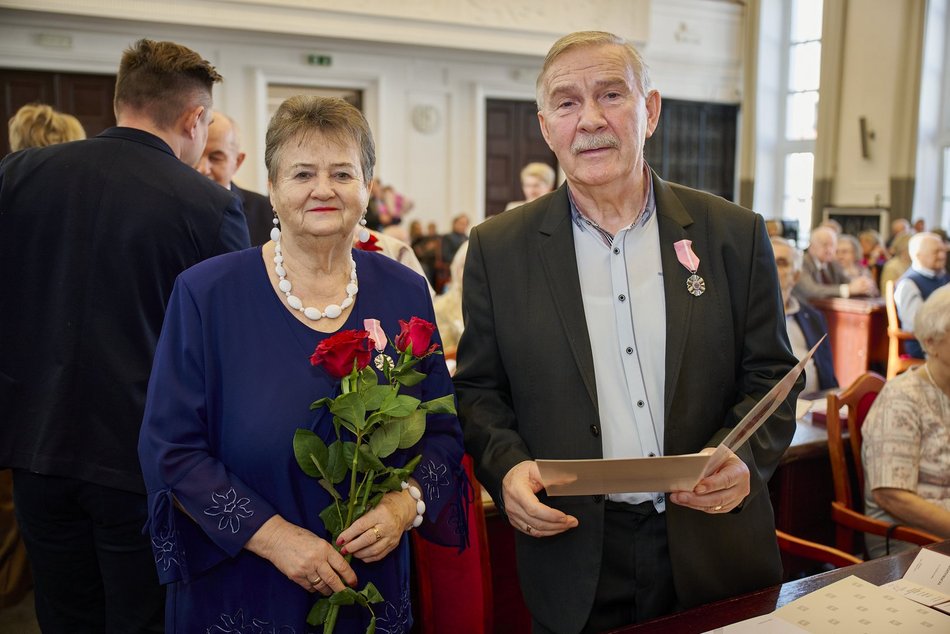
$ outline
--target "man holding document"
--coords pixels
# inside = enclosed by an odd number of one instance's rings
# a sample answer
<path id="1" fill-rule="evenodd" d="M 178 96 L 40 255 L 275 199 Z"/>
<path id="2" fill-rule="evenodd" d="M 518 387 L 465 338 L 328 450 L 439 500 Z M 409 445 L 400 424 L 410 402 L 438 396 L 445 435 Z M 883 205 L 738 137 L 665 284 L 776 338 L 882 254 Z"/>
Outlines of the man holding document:
<path id="1" fill-rule="evenodd" d="M 540 127 L 568 179 L 557 191 L 480 225 L 471 233 L 463 294 L 466 327 L 459 346 L 456 385 L 467 448 L 476 460 L 478 477 L 515 528 L 520 584 L 538 632 L 599 632 L 782 581 L 767 482 L 794 433 L 794 403 L 801 380 L 762 427 L 691 490 L 617 493 L 552 497 L 545 491 L 536 459 L 629 458 L 690 454 L 713 448 L 795 364 L 786 335 L 778 283 L 763 219 L 722 199 L 660 180 L 643 161 L 643 144 L 657 127 L 661 101 L 636 50 L 622 39 L 604 32 L 578 32 L 560 39 L 549 52 L 537 83 Z"/>

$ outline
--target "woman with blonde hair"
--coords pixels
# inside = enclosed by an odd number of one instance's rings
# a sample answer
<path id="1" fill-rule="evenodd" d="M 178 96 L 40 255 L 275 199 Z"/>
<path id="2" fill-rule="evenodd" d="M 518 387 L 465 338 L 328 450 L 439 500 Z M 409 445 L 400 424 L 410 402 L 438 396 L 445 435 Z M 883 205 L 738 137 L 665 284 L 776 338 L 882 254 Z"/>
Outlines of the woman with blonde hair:
<path id="1" fill-rule="evenodd" d="M 74 116 L 56 111 L 50 105 L 35 103 L 22 106 L 8 122 L 9 136 L 11 151 L 17 151 L 33 147 L 43 147 L 55 144 L 85 139 L 86 135 L 82 125 Z"/>

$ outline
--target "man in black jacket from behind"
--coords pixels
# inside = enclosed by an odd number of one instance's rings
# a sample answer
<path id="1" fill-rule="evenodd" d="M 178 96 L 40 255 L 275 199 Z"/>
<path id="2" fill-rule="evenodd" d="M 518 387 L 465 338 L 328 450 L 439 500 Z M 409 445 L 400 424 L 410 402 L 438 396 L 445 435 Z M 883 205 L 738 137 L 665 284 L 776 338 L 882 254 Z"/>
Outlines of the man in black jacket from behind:
<path id="1" fill-rule="evenodd" d="M 43 632 L 162 632 L 164 591 L 158 584 L 149 542 L 141 532 L 147 516 L 143 483 L 136 449 L 152 358 L 173 284 L 179 272 L 208 257 L 250 246 L 239 200 L 191 169 L 202 154 L 212 113 L 212 85 L 222 78 L 210 64 L 193 51 L 174 43 L 141 40 L 124 52 L 117 76 L 115 104 L 118 125 L 89 140 L 16 152 L 0 162 L 0 382 L 0 468 L 14 468 L 15 506 L 34 574 L 37 615 Z"/>

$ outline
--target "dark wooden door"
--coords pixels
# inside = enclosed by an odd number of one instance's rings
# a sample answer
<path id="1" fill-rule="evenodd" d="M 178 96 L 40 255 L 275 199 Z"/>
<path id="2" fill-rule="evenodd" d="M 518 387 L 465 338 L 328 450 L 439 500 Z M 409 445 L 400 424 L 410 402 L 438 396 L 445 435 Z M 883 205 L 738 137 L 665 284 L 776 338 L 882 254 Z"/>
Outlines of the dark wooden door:
<path id="1" fill-rule="evenodd" d="M 7 122 L 22 105 L 37 102 L 47 104 L 60 111 L 75 116 L 83 126 L 87 136 L 94 136 L 107 128 L 116 125 L 113 104 L 115 75 L 74 74 L 53 72 L 0 69 L 0 85 L 2 89 L 2 119 L 2 155 L 10 151 Z"/>
<path id="2" fill-rule="evenodd" d="M 508 202 L 524 199 L 520 182 L 520 170 L 529 162 L 544 162 L 557 169 L 556 157 L 543 138 L 537 118 L 537 108 L 534 101 L 501 100 L 489 99 L 486 106 L 486 176 L 485 205 L 486 217 L 504 211 Z"/>
<path id="3" fill-rule="evenodd" d="M 662 178 L 684 185 L 709 192 L 730 200 L 735 200 L 736 138 L 738 106 L 733 105 L 663 99 L 659 124 L 653 136 L 646 141 L 645 156 L 649 164 Z"/>

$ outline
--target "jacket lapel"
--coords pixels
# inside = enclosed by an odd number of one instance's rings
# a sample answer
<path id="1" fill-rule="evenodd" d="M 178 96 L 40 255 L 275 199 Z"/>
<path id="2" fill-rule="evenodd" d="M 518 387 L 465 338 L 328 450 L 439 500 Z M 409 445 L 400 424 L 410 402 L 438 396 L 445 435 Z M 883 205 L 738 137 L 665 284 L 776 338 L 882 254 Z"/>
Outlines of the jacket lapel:
<path id="1" fill-rule="evenodd" d="M 660 244 L 666 311 L 666 371 L 664 393 L 665 412 L 670 413 L 675 388 L 682 365 L 690 323 L 692 306 L 696 298 L 687 291 L 686 280 L 689 274 L 677 258 L 673 244 L 678 241 L 691 238 L 686 228 L 693 223 L 692 218 L 668 185 L 654 173 L 653 181 L 657 210 L 658 231 Z"/>
<path id="2" fill-rule="evenodd" d="M 566 333 L 572 355 L 582 377 L 586 389 L 596 412 L 597 398 L 592 353 L 577 268 L 569 203 L 566 183 L 552 195 L 546 214 L 539 227 L 540 237 L 539 253 L 545 276 L 560 320 Z"/>

